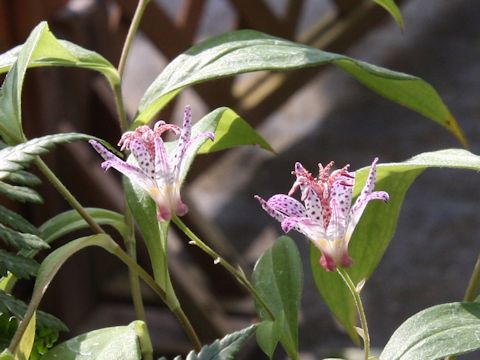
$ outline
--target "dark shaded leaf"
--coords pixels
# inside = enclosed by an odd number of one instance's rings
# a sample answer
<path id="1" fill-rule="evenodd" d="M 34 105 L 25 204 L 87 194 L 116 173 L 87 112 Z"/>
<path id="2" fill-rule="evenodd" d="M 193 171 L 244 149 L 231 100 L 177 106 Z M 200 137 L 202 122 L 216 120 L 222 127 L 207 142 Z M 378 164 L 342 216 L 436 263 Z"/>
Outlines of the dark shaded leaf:
<path id="1" fill-rule="evenodd" d="M 11 314 L 19 320 L 23 319 L 27 308 L 27 305 L 22 301 L 17 299 L 1 290 L 0 291 L 0 313 L 6 314 L 7 313 Z M 62 321 L 50 314 L 37 310 L 37 329 L 48 329 L 59 332 L 62 331 L 68 331 L 67 327 Z"/>
<path id="2" fill-rule="evenodd" d="M 33 234 L 27 233 L 18 232 L 7 227 L 0 223 L 0 238 L 7 244 L 14 247 L 19 250 L 22 249 L 44 249 L 49 248 L 49 245 L 39 237 Z"/>
<path id="3" fill-rule="evenodd" d="M 4 250 L 0 249 L 0 277 L 6 276 L 7 272 L 10 272 L 18 278 L 29 278 L 36 275 L 39 265 L 35 260 L 23 256 L 10 253 Z"/>
<path id="4" fill-rule="evenodd" d="M 50 151 L 55 146 L 59 144 L 82 140 L 87 140 L 95 138 L 87 134 L 75 133 L 62 133 L 60 134 L 48 135 L 30 140 L 23 143 L 0 150 L 0 179 L 3 179 L 12 173 L 22 169 L 32 161 L 34 160 L 36 156 L 44 154 Z"/>
<path id="5" fill-rule="evenodd" d="M 192 351 L 187 355 L 186 360 L 231 360 L 235 359 L 235 355 L 240 351 L 241 347 L 249 338 L 253 333 L 255 331 L 256 325 L 252 325 L 249 327 L 227 335 L 225 337 L 210 344 L 202 347 L 201 351 L 197 354 Z M 182 356 L 178 356 L 173 359 L 176 360 L 182 360 Z M 158 360 L 167 359 L 163 357 Z"/>
<path id="6" fill-rule="evenodd" d="M 20 215 L 0 205 L 0 223 L 9 227 L 15 230 L 27 233 L 38 235 L 40 234 L 39 230 L 24 218 Z"/>
<path id="7" fill-rule="evenodd" d="M 34 203 L 41 204 L 43 201 L 39 194 L 34 190 L 27 187 L 21 186 L 16 186 L 0 181 L 0 194 L 12 200 L 20 202 L 29 202 Z"/>

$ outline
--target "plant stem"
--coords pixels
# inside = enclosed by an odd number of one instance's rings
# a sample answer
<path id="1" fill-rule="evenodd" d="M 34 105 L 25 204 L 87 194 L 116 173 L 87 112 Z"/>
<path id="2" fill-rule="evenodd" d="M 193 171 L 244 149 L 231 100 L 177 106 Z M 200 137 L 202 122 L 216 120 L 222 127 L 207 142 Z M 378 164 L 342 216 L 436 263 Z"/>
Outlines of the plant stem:
<path id="1" fill-rule="evenodd" d="M 135 312 L 137 319 L 141 320 L 146 323 L 146 318 L 141 291 L 140 283 L 138 276 L 134 272 L 129 269 L 129 279 L 131 290 L 131 294 Z M 132 216 L 127 204 L 125 204 L 125 222 L 127 230 L 123 237 L 126 249 L 126 251 L 133 261 L 137 263 L 137 257 L 135 235 L 133 220 Z M 147 332 L 148 334 L 148 329 L 145 329 Z"/>
<path id="2" fill-rule="evenodd" d="M 222 265 L 239 283 L 245 287 L 248 292 L 252 295 L 259 305 L 261 305 L 267 313 L 271 320 L 275 320 L 273 313 L 269 307 L 253 286 L 246 277 L 242 271 L 236 268 L 229 263 L 224 259 L 217 253 L 206 244 L 199 239 L 176 215 L 173 215 L 172 220 L 177 226 L 181 230 L 193 241 L 191 243 L 197 246 L 214 259 L 214 263 Z"/>
<path id="3" fill-rule="evenodd" d="M 479 255 L 476 262 L 470 278 L 463 300 L 466 301 L 474 301 L 477 296 L 479 285 L 480 287 L 480 257 Z"/>
<path id="4" fill-rule="evenodd" d="M 476 298 L 478 293 L 478 289 L 480 285 L 480 255 L 479 255 L 474 266 L 472 273 L 469 280 L 468 285 L 463 298 L 463 301 L 468 302 L 474 301 Z M 444 359 L 447 360 L 455 360 L 457 356 L 449 356 Z"/>
<path id="5" fill-rule="evenodd" d="M 150 0 L 139 0 L 138 4 L 131 22 L 127 35 L 122 51 L 118 67 L 118 71 L 120 75 L 122 79 L 125 68 L 127 58 L 134 38 L 137 32 L 141 19 L 146 8 Z"/>
<path id="6" fill-rule="evenodd" d="M 113 91 L 116 109 L 120 128 L 122 133 L 128 130 L 129 126 L 129 125 L 123 100 L 121 83 L 113 85 Z"/>
<path id="7" fill-rule="evenodd" d="M 360 320 L 361 326 L 363 331 L 363 335 L 365 360 L 368 360 L 369 356 L 370 348 L 370 340 L 368 326 L 365 313 L 359 292 L 357 290 L 355 285 L 351 279 L 349 275 L 345 269 L 337 267 L 337 272 L 340 276 L 350 291 L 353 297 L 354 301 Z"/>
<path id="8" fill-rule="evenodd" d="M 34 161 L 36 166 L 49 181 L 64 198 L 68 202 L 72 208 L 76 210 L 83 219 L 87 222 L 91 229 L 94 233 L 101 234 L 105 233 L 104 231 L 88 213 L 84 209 L 78 201 L 63 184 L 43 161 L 41 158 L 37 157 Z"/>
<path id="9" fill-rule="evenodd" d="M 128 130 L 129 125 L 127 119 L 126 110 L 123 102 L 122 87 L 123 76 L 128 55 L 130 49 L 135 35 L 138 29 L 142 15 L 149 0 L 139 0 L 135 14 L 130 25 L 120 58 L 118 67 L 118 71 L 120 82 L 113 87 L 115 102 L 120 128 L 122 133 Z M 140 285 L 138 276 L 129 268 L 129 279 L 133 304 L 137 318 L 141 320 L 146 321 L 145 313 Z M 134 222 L 133 217 L 125 199 L 125 221 L 128 232 L 124 238 L 126 249 L 129 255 L 135 262 L 137 261 L 136 250 L 136 245 L 134 229 Z M 148 334 L 148 329 L 144 329 L 146 330 Z"/>
<path id="10" fill-rule="evenodd" d="M 39 158 L 35 159 L 35 164 L 43 174 L 64 198 L 80 215 L 89 225 L 93 232 L 100 234 L 105 233 L 104 231 L 88 213 L 84 209 L 78 201 L 63 184 L 43 161 Z M 129 277 L 132 290 L 132 298 L 134 305 L 136 315 L 139 320 L 145 321 L 146 318 L 141 295 L 140 286 L 137 276 L 129 270 Z M 130 255 L 136 262 L 136 255 L 132 219 L 127 207 L 125 216 L 128 233 L 124 236 L 126 248 L 131 253 Z"/>
<path id="11" fill-rule="evenodd" d="M 167 294 L 165 290 L 161 288 L 157 282 L 142 268 L 134 261 L 117 245 L 112 252 L 115 255 L 121 260 L 156 292 L 164 302 L 175 315 L 186 333 L 190 339 L 196 351 L 201 350 L 201 343 L 197 335 L 188 319 L 183 312 L 183 311 L 174 301 L 172 304 L 171 298 Z"/>

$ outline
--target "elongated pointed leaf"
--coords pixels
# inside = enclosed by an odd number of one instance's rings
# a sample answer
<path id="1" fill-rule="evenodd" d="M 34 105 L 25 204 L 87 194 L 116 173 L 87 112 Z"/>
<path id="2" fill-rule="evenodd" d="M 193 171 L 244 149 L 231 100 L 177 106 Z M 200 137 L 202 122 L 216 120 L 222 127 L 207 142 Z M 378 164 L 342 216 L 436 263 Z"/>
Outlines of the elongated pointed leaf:
<path id="1" fill-rule="evenodd" d="M 50 219 L 42 225 L 39 229 L 44 240 L 49 243 L 71 232 L 89 227 L 85 220 L 74 210 L 68 210 Z M 126 230 L 126 226 L 124 220 L 124 216 L 114 211 L 100 208 L 83 208 L 99 225 L 109 225 L 115 228 L 120 234 L 124 234 Z"/>
<path id="2" fill-rule="evenodd" d="M 386 98 L 409 108 L 437 122 L 448 129 L 466 146 L 466 140 L 456 121 L 434 88 L 423 80 L 417 77 L 375 66 L 349 57 L 328 52 L 250 30 L 242 30 L 224 34 L 205 41 L 193 47 L 173 60 L 149 87 L 140 102 L 138 113 L 135 119 L 134 126 L 146 123 L 184 88 L 195 84 L 248 72 L 267 70 L 283 71 L 328 64 L 336 65 L 350 74 L 363 84 Z"/>
<path id="3" fill-rule="evenodd" d="M 260 323 L 257 328 L 256 335 L 256 340 L 258 345 L 265 354 L 271 359 L 272 359 L 275 350 L 281 338 L 284 319 L 284 316 L 280 321 L 277 319 L 274 321 L 269 320 L 265 320 Z"/>
<path id="4" fill-rule="evenodd" d="M 478 335 L 480 331 L 480 303 L 450 303 L 432 307 L 422 311 L 409 318 L 397 329 L 388 342 L 380 356 L 380 360 L 434 360 L 453 355 L 458 355 L 480 349 L 480 339 Z"/>
<path id="5" fill-rule="evenodd" d="M 59 42 L 48 29 L 47 23 L 43 22 L 34 28 L 23 46 L 8 52 L 0 57 L 0 69 L 9 71 L 0 90 L 0 132 L 7 143 L 14 144 L 25 140 L 22 127 L 21 96 L 26 70 L 31 66 L 55 65 L 60 66 L 75 66 L 93 69 L 102 72 L 107 78 L 111 84 L 119 85 L 119 77 L 114 67 L 100 55 L 67 42 Z"/>
<path id="6" fill-rule="evenodd" d="M 114 359 L 123 360 L 138 360 L 142 359 L 139 343 L 135 329 L 130 326 L 119 326 L 95 330 L 75 337 L 53 348 L 40 359 L 44 360 L 110 360 Z"/>
<path id="7" fill-rule="evenodd" d="M 15 360 L 29 360 L 30 356 L 35 339 L 36 319 L 36 315 L 35 312 L 30 319 L 28 325 L 24 334 L 23 335 L 18 347 L 14 353 Z"/>
<path id="8" fill-rule="evenodd" d="M 27 187 L 21 186 L 16 186 L 0 181 L 0 194 L 12 200 L 20 202 L 28 202 L 35 203 L 39 204 L 43 202 L 41 196 L 34 190 Z"/>
<path id="9" fill-rule="evenodd" d="M 211 112 L 198 121 L 192 128 L 192 138 L 201 133 L 209 131 L 214 133 L 215 137 L 214 141 L 207 139 L 197 144 L 198 151 L 191 147 L 184 161 L 186 171 L 183 172 L 180 180 L 183 182 L 197 154 L 205 154 L 245 145 L 258 145 L 262 148 L 268 151 L 274 151 L 271 147 L 250 125 L 231 109 L 226 107 L 221 107 Z M 173 158 L 178 141 L 172 141 L 165 144 L 169 157 Z"/>
<path id="10" fill-rule="evenodd" d="M 58 40 L 50 31 L 46 22 L 42 22 L 32 31 L 32 35 L 36 30 L 40 33 L 38 38 L 34 44 L 34 50 L 27 67 L 39 67 L 52 66 L 75 67 L 88 69 L 100 72 L 107 78 L 110 83 L 115 85 L 119 83 L 119 76 L 115 67 L 101 55 L 93 51 L 85 49 L 73 43 L 63 40 Z M 28 41 L 24 45 L 20 45 L 0 55 L 0 73 L 4 73 L 10 70 L 17 60 L 25 45 L 32 46 Z"/>
<path id="11" fill-rule="evenodd" d="M 476 171 L 480 171 L 480 157 L 464 150 L 458 149 L 449 149 L 420 154 L 404 162 L 398 163 L 381 164 L 377 166 L 377 180 L 376 189 L 387 191 L 390 196 L 389 203 L 373 202 L 368 205 L 352 237 L 349 252 L 353 259 L 353 265 L 348 271 L 353 281 L 357 283 L 363 279 L 368 279 L 378 265 L 395 232 L 401 207 L 408 189 L 418 176 L 425 170 L 429 168 L 453 168 L 468 169 Z M 327 273 L 319 266 L 318 261 L 320 257 L 319 251 L 311 245 L 311 267 L 317 287 L 326 303 L 338 320 L 342 323 L 349 333 L 353 337 L 355 321 L 355 307 L 350 294 L 340 278 L 335 272 Z M 358 195 L 368 174 L 369 168 L 364 168 L 357 171 L 354 195 Z"/>
<path id="12" fill-rule="evenodd" d="M 7 244 L 14 247 L 19 250 L 22 249 L 44 249 L 49 248 L 48 244 L 35 234 L 25 233 L 19 232 L 11 229 L 7 227 L 0 223 L 0 239 L 2 240 Z"/>
<path id="13" fill-rule="evenodd" d="M 211 112 L 196 123 L 191 132 L 199 133 L 206 131 L 212 131 L 215 135 L 215 141 L 205 141 L 198 151 L 199 154 L 205 154 L 244 145 L 258 145 L 262 148 L 269 151 L 273 151 L 270 145 L 243 119 L 239 115 L 229 108 L 225 107 L 221 107 Z"/>
<path id="14" fill-rule="evenodd" d="M 15 298 L 11 295 L 6 293 L 2 290 L 0 290 L 0 312 L 3 313 L 12 315 L 20 321 L 24 318 L 26 312 L 27 306 L 24 302 L 20 300 Z M 68 327 L 60 320 L 54 316 L 43 311 L 37 310 L 36 315 L 37 319 L 36 321 L 38 330 L 49 330 L 58 332 L 63 331 L 68 331 Z"/>
<path id="15" fill-rule="evenodd" d="M 0 223 L 1 223 L 15 230 L 26 232 L 38 235 L 40 234 L 39 230 L 28 221 L 20 215 L 0 205 Z"/>
<path id="16" fill-rule="evenodd" d="M 98 234 L 96 235 L 80 238 L 70 242 L 57 249 L 48 255 L 42 263 L 38 271 L 31 299 L 24 316 L 23 321 L 17 330 L 14 338 L 21 338 L 26 329 L 24 325 L 28 323 L 39 305 L 44 294 L 54 277 L 61 267 L 71 256 L 87 247 L 94 246 L 101 247 L 114 255 L 119 246 L 106 234 Z M 11 343 L 9 347 L 14 350 L 18 347 L 18 343 Z"/>
<path id="17" fill-rule="evenodd" d="M 125 177 L 123 179 L 123 185 L 127 202 L 128 205 L 144 239 L 150 257 L 156 257 L 151 261 L 156 261 L 158 266 L 154 266 L 154 277 L 160 284 L 163 289 L 167 288 L 168 271 L 167 262 L 167 247 L 166 240 L 161 234 L 158 220 L 156 214 L 157 211 L 155 203 L 145 191 Z"/>
<path id="18" fill-rule="evenodd" d="M 11 173 L 5 178 L 4 179 L 5 181 L 19 185 L 28 186 L 32 187 L 41 184 L 41 180 L 36 176 L 26 171 L 22 170 Z"/>
<path id="19" fill-rule="evenodd" d="M 39 265 L 35 260 L 19 255 L 13 254 L 1 249 L 0 250 L 0 276 L 2 277 L 6 275 L 9 270 L 12 273 L 18 278 L 29 278 L 36 275 Z"/>
<path id="20" fill-rule="evenodd" d="M 253 274 L 253 282 L 256 289 L 262 298 L 268 305 L 277 321 L 284 318 L 283 324 L 278 324 L 279 328 L 281 332 L 280 341 L 290 357 L 296 358 L 298 346 L 298 314 L 303 283 L 303 274 L 300 256 L 297 248 L 295 242 L 288 237 L 284 236 L 277 239 L 272 248 L 266 251 L 256 263 Z M 258 317 L 263 320 L 271 320 L 268 314 L 262 306 L 257 303 L 256 305 Z"/>
<path id="21" fill-rule="evenodd" d="M 39 229 L 43 240 L 48 244 L 69 233 L 90 227 L 85 220 L 80 216 L 76 210 L 69 210 L 53 217 L 44 223 Z M 124 234 L 126 228 L 123 215 L 120 214 L 113 211 L 99 208 L 83 208 L 99 225 L 109 225 L 115 228 L 120 234 Z M 33 257 L 37 254 L 37 250 L 22 250 L 21 254 L 28 257 Z"/>
<path id="22" fill-rule="evenodd" d="M 402 31 L 404 28 L 404 22 L 400 10 L 393 0 L 374 0 L 374 2 L 383 7 L 393 18 L 396 22 L 397 24 L 400 28 Z"/>
<path id="23" fill-rule="evenodd" d="M 94 139 L 92 136 L 79 133 L 61 133 L 59 134 L 49 135 L 33 139 L 17 145 L 5 148 L 0 151 L 0 179 L 6 178 L 9 174 L 22 169 L 30 163 L 36 156 L 44 154 L 50 151 L 55 145 L 76 141 Z"/>

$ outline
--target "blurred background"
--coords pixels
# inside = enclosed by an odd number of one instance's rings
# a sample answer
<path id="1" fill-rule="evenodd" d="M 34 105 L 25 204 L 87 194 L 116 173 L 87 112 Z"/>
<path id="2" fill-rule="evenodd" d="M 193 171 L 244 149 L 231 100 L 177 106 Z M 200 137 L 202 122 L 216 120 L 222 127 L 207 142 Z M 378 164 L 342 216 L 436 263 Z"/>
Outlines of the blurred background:
<path id="1" fill-rule="evenodd" d="M 294 178 L 289 174 L 297 160 L 313 171 L 319 164 L 334 160 L 339 167 L 350 162 L 353 170 L 370 164 L 375 155 L 383 162 L 403 161 L 418 153 L 460 146 L 442 127 L 369 91 L 337 68 L 326 66 L 280 74 L 256 73 L 204 84 L 187 90 L 159 115 L 167 121 L 180 122 L 184 106 L 191 103 L 195 120 L 219 106 L 230 106 L 253 125 L 270 143 L 278 154 L 270 154 L 256 147 L 238 149 L 220 155 L 199 158 L 190 174 L 186 195 L 191 211 L 186 220 L 201 236 L 227 258 L 251 270 L 257 258 L 282 234 L 279 224 L 262 211 L 252 195 L 268 196 L 287 192 Z M 348 55 L 374 64 L 421 77 L 436 88 L 466 133 L 473 153 L 480 153 L 480 112 L 480 5 L 477 0 L 417 0 L 399 1 L 406 25 L 403 34 L 384 10 L 369 0 L 156 0 L 149 4 L 128 62 L 124 82 L 124 96 L 129 116 L 133 116 L 143 92 L 169 61 L 195 43 L 218 34 L 240 28 L 250 28 Z M 428 170 L 415 182 L 407 194 L 395 236 L 380 265 L 363 292 L 374 347 L 382 347 L 393 332 L 407 317 L 429 306 L 461 299 L 480 247 L 478 175 L 468 170 Z M 65 131 L 86 132 L 116 143 L 120 137 L 111 91 L 101 75 L 78 69 L 52 68 L 29 70 L 24 90 L 24 123 L 29 137 Z M 39 20 L 47 20 L 54 35 L 100 53 L 116 66 L 136 0 L 0 0 L 0 52 L 22 43 Z M 134 319 L 125 267 L 100 250 L 88 250 L 69 261 L 55 279 L 41 307 L 62 318 L 71 329 L 68 337 L 99 327 L 126 324 Z M 254 322 L 253 303 L 232 279 L 195 248 L 186 246 L 186 240 L 177 235 L 169 242 L 172 273 L 181 298 L 205 342 Z M 112 171 L 104 175 L 97 155 L 85 144 L 71 144 L 48 156 L 47 160 L 84 206 L 99 206 L 121 211 L 123 205 L 120 177 Z M 352 344 L 330 316 L 315 287 L 308 266 L 308 242 L 301 236 L 292 233 L 304 258 L 305 274 L 300 333 L 302 359 L 316 359 Z M 145 288 L 145 299 L 155 350 L 162 355 L 185 353 L 191 346 L 160 301 Z M 47 206 L 26 206 L 20 209 L 37 225 L 69 207 L 47 184 L 41 188 Z M 245 359 L 264 359 L 253 344 L 242 354 Z M 139 240 L 139 263 L 148 268 L 148 256 Z M 17 290 L 28 298 L 29 283 Z M 279 360 L 286 357 L 278 351 Z"/>

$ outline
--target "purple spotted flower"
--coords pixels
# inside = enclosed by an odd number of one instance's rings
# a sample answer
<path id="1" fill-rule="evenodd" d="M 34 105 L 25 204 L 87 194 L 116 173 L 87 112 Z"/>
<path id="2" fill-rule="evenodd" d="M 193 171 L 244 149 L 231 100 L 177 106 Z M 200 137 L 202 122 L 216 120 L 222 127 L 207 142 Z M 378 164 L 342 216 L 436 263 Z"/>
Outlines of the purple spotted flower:
<path id="1" fill-rule="evenodd" d="M 213 140 L 215 135 L 211 132 L 200 133 L 192 138 L 191 133 L 192 123 L 191 108 L 187 106 L 184 113 L 183 128 L 160 121 L 156 123 L 153 129 L 146 126 L 140 126 L 136 130 L 127 132 L 123 134 L 118 144 L 122 149 L 130 150 L 136 161 L 135 165 L 122 160 L 110 152 L 98 142 L 94 140 L 89 141 L 94 148 L 105 160 L 101 165 L 103 169 L 108 170 L 111 166 L 126 176 L 150 195 L 157 205 L 157 216 L 159 221 L 169 221 L 173 213 L 179 216 L 185 215 L 188 211 L 187 205 L 181 201 L 180 188 L 188 169 L 191 160 L 206 138 Z M 179 136 L 176 150 L 169 155 L 161 135 L 166 131 L 170 131 Z"/>
<path id="2" fill-rule="evenodd" d="M 363 189 L 352 206 L 352 195 L 355 182 L 355 173 L 348 171 L 348 165 L 332 172 L 333 162 L 324 167 L 319 163 L 319 176 L 315 178 L 299 163 L 295 163 L 295 171 L 296 179 L 288 195 L 276 194 L 266 201 L 259 196 L 255 196 L 260 202 L 264 210 L 280 222 L 283 230 L 288 233 L 292 228 L 308 237 L 322 253 L 320 264 L 326 271 L 333 271 L 337 266 L 344 267 L 350 267 L 352 260 L 348 253 L 348 245 L 354 230 L 369 200 L 378 199 L 388 202 L 389 196 L 385 191 L 373 191 L 376 177 L 376 164 L 379 159 L 374 159 L 366 183 Z M 304 204 L 291 197 L 297 190 L 301 190 L 301 199 Z"/>

